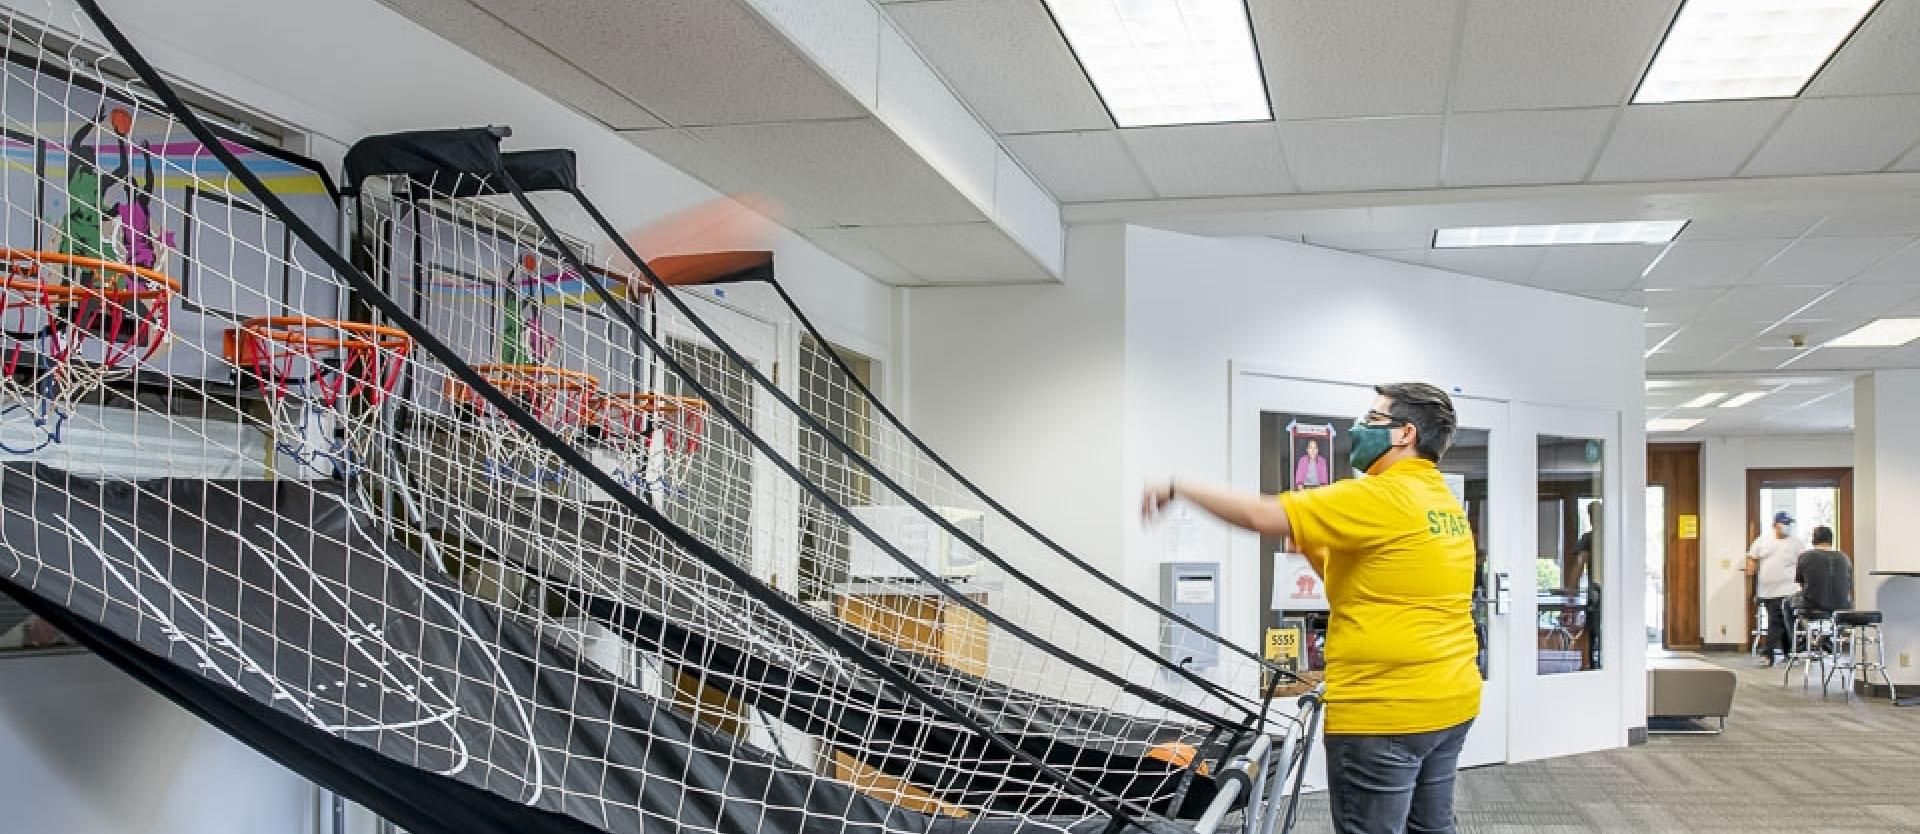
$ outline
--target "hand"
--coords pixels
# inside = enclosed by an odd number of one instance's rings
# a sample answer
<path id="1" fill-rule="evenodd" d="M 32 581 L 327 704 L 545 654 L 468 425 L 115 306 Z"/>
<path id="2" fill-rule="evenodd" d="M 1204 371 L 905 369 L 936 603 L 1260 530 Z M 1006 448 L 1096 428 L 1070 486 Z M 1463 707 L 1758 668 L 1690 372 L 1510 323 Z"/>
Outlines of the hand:
<path id="1" fill-rule="evenodd" d="M 1157 486 L 1150 486 L 1144 491 L 1141 508 L 1142 522 L 1150 522 L 1155 520 L 1160 511 L 1175 498 L 1174 482 L 1170 479 L 1165 484 Z"/>

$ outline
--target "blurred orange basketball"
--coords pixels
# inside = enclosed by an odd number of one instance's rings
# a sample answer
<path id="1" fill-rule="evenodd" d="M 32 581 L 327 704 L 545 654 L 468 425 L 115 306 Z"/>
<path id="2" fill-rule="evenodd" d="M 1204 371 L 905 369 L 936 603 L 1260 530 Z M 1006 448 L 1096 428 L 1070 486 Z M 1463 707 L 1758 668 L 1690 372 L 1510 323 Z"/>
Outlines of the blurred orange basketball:
<path id="1" fill-rule="evenodd" d="M 746 194 L 720 197 L 670 214 L 627 232 L 624 237 L 636 253 L 648 261 L 663 256 L 746 250 L 772 249 L 782 214 L 777 203 L 763 195 Z"/>
<path id="2" fill-rule="evenodd" d="M 125 108 L 114 108 L 110 114 L 110 124 L 113 131 L 123 137 L 131 132 L 132 120 L 131 114 Z"/>

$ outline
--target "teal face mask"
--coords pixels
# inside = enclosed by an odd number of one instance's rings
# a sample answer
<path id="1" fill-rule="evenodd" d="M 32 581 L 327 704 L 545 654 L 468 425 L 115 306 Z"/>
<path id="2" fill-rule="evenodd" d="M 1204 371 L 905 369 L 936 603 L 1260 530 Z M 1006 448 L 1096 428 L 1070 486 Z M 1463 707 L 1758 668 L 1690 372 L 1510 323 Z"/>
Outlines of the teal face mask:
<path id="1" fill-rule="evenodd" d="M 1364 473 L 1392 447 L 1392 426 L 1372 426 L 1356 422 L 1351 429 L 1352 445 L 1350 455 L 1350 465 L 1357 471 Z"/>

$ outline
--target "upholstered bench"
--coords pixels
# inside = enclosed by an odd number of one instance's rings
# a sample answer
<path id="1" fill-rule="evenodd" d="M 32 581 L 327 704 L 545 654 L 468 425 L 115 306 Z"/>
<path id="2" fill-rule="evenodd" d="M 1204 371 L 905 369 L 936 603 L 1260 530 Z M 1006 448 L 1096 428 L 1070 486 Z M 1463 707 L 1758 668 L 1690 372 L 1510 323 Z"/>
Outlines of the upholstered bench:
<path id="1" fill-rule="evenodd" d="M 1736 674 L 1732 671 L 1695 658 L 1672 656 L 1649 656 L 1647 663 L 1649 732 L 1698 733 L 1717 733 L 1724 729 L 1726 717 L 1730 714 L 1737 683 Z M 1701 719 L 1718 718 L 1718 729 L 1707 731 L 1659 729 L 1652 725 L 1652 719 Z"/>

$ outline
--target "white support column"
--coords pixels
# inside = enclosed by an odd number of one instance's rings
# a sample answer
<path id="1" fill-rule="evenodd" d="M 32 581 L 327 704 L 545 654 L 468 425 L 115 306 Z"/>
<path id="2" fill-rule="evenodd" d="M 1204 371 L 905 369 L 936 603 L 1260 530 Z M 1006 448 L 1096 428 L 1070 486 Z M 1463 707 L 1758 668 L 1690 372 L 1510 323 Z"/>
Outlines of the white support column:
<path id="1" fill-rule="evenodd" d="M 1920 571 L 1920 473 L 1920 435 L 1910 430 L 1915 415 L 1920 413 L 1920 370 L 1883 370 L 1858 378 L 1855 385 L 1855 500 L 1854 504 L 1856 608 L 1883 610 L 1887 657 L 1892 680 L 1899 685 L 1915 684 L 1914 694 L 1920 694 L 1920 668 L 1913 664 L 1920 656 L 1920 577 L 1884 577 L 1871 575 L 1873 571 Z"/>

